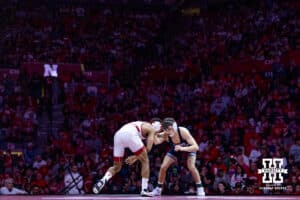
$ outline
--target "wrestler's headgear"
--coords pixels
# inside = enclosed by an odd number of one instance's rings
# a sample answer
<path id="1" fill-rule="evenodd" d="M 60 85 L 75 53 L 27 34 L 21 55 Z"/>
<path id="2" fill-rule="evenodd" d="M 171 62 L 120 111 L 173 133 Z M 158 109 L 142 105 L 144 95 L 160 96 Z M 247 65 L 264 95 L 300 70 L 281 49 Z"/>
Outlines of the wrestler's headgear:
<path id="1" fill-rule="evenodd" d="M 172 118 L 165 118 L 162 123 L 162 128 L 165 130 L 169 128 L 170 126 L 175 130 L 173 131 L 177 131 L 178 127 L 176 121 Z"/>
<path id="2" fill-rule="evenodd" d="M 151 124 L 155 131 L 157 132 L 161 130 L 162 126 L 161 122 L 163 121 L 159 118 L 152 118 L 151 120 Z"/>

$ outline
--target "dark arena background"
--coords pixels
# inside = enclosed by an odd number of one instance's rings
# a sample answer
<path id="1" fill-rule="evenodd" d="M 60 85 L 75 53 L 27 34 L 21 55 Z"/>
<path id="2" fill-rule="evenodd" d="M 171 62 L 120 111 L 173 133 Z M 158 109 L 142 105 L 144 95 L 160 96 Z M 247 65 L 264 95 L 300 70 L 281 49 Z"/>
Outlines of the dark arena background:
<path id="1" fill-rule="evenodd" d="M 252 200 L 297 200 L 300 194 L 300 78 L 300 1 L 296 0 L 25 0 L 6 0 L 0 3 L 0 199 L 11 200 L 99 200 L 140 199 L 149 198 L 165 200 L 171 199 Z M 93 194 L 93 187 L 104 175 L 106 171 L 114 162 L 113 155 L 114 133 L 126 123 L 139 120 L 148 122 L 155 117 L 164 118 L 172 116 L 180 126 L 186 127 L 197 143 L 196 165 L 206 196 L 197 196 L 197 188 L 187 165 L 185 153 L 167 171 L 161 197 L 144 197 L 140 195 L 142 182 L 140 161 L 128 166 L 124 161 L 121 171 L 107 182 L 99 194 Z M 155 144 L 148 153 L 150 170 L 149 192 L 157 187 L 159 173 L 164 157 L 170 149 L 170 143 Z M 124 160 L 133 153 L 126 149 Z"/>

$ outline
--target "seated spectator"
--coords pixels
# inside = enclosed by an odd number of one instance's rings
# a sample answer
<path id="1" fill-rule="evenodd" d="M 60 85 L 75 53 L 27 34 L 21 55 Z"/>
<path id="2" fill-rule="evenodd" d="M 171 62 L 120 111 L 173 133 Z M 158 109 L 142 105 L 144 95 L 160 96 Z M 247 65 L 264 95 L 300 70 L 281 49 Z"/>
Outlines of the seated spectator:
<path id="1" fill-rule="evenodd" d="M 213 174 L 209 173 L 209 171 L 207 167 L 208 166 L 203 166 L 201 169 L 200 174 L 203 185 L 205 190 L 206 190 L 205 193 L 208 193 L 209 189 L 211 191 L 213 190 L 214 176 Z"/>
<path id="2" fill-rule="evenodd" d="M 4 182 L 5 186 L 0 188 L 0 194 L 5 195 L 14 195 L 27 194 L 27 192 L 14 187 L 13 179 L 11 178 L 6 178 Z"/>
<path id="3" fill-rule="evenodd" d="M 36 172 L 34 177 L 31 183 L 32 187 L 35 188 L 33 187 L 37 187 L 41 190 L 44 191 L 45 187 L 46 189 L 47 183 L 45 179 L 41 173 L 40 172 Z"/>
<path id="4" fill-rule="evenodd" d="M 243 168 L 248 167 L 249 167 L 249 160 L 248 156 L 245 155 L 243 151 L 244 150 L 240 148 L 239 147 L 237 151 L 237 155 L 236 159 L 237 161 Z"/>
<path id="5" fill-rule="evenodd" d="M 287 186 L 286 184 L 286 194 L 291 195 L 291 194 L 295 194 L 294 188 L 292 184 L 288 184 Z"/>
<path id="6" fill-rule="evenodd" d="M 255 140 L 252 144 L 253 147 L 252 148 L 250 152 L 249 159 L 249 161 L 255 162 L 259 159 L 261 155 L 260 148 L 258 147 L 257 140 Z"/>
<path id="7" fill-rule="evenodd" d="M 233 188 L 232 186 L 232 194 L 238 195 L 237 194 L 239 195 L 244 194 L 243 187 L 242 183 L 241 182 L 237 182 L 234 186 Z"/>
<path id="8" fill-rule="evenodd" d="M 201 153 L 207 150 L 209 143 L 209 142 L 207 134 L 203 134 L 205 135 L 202 135 L 201 140 L 199 141 L 201 141 L 199 145 L 199 149 L 200 153 Z"/>
<path id="9" fill-rule="evenodd" d="M 290 156 L 294 156 L 295 162 L 300 162 L 300 137 L 297 137 L 294 144 L 290 147 L 289 154 Z"/>
<path id="10" fill-rule="evenodd" d="M 73 164 L 72 163 L 70 172 L 65 175 L 64 182 L 65 186 L 65 190 L 67 193 L 68 194 L 82 194 L 84 193 L 83 188 L 83 177 L 79 174 L 78 170 L 78 166 L 75 164 Z"/>
<path id="11" fill-rule="evenodd" d="M 36 157 L 37 153 L 34 145 L 33 142 L 29 142 L 26 146 L 24 150 L 24 155 L 25 163 L 28 165 L 32 165 L 34 161 L 34 160 Z"/>
<path id="12" fill-rule="evenodd" d="M 33 164 L 33 168 L 38 169 L 48 164 L 47 163 L 45 160 L 43 160 L 41 155 L 37 155 Z"/>
<path id="13" fill-rule="evenodd" d="M 295 186 L 295 194 L 299 195 L 300 193 L 300 184 L 298 182 Z"/>
<path id="14" fill-rule="evenodd" d="M 212 102 L 210 110 L 210 112 L 214 114 L 219 115 L 225 110 L 227 109 L 227 103 L 225 102 L 224 101 L 221 97 L 219 97 L 213 102 Z"/>
<path id="15" fill-rule="evenodd" d="M 242 166 L 241 166 L 237 164 L 236 167 L 236 172 L 232 175 L 231 179 L 230 184 L 232 188 L 235 188 L 237 183 L 241 183 L 240 184 L 242 188 L 245 186 L 245 180 L 247 176 L 247 175 L 243 169 Z"/>
<path id="16" fill-rule="evenodd" d="M 222 181 L 218 183 L 217 186 L 216 190 L 216 194 L 222 195 L 227 194 L 229 194 L 230 189 L 229 191 L 228 186 L 224 181 L 223 183 Z"/>
<path id="17" fill-rule="evenodd" d="M 218 157 L 215 162 L 212 166 L 212 168 L 211 166 L 212 172 L 215 176 L 218 172 L 218 171 L 223 170 L 221 171 L 226 172 L 227 170 L 227 169 L 226 165 L 225 165 L 223 160 L 221 156 L 218 156 Z"/>
<path id="18" fill-rule="evenodd" d="M 230 181 L 228 176 L 224 171 L 223 169 L 218 169 L 214 182 L 213 187 L 215 191 L 217 191 L 219 187 L 219 183 L 223 182 L 222 183 L 226 189 L 230 184 Z"/>

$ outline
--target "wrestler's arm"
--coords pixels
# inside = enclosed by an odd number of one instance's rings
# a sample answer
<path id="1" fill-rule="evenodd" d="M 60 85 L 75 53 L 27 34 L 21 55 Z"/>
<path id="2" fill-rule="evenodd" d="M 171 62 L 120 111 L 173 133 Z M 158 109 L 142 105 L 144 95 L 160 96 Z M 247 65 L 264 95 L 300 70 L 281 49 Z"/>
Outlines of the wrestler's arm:
<path id="1" fill-rule="evenodd" d="M 147 123 L 143 123 L 142 130 L 143 128 L 143 131 L 147 133 L 147 137 L 146 144 L 147 152 L 151 151 L 155 138 L 155 131 L 151 124 Z"/>
<path id="2" fill-rule="evenodd" d="M 175 151 L 181 151 L 190 152 L 194 152 L 198 151 L 199 147 L 195 140 L 191 134 L 188 129 L 181 127 L 180 128 L 181 134 L 183 139 L 189 144 L 189 146 L 184 147 L 180 145 L 176 145 L 175 147 Z"/>
<path id="3" fill-rule="evenodd" d="M 155 132 L 154 139 L 154 145 L 157 145 L 162 143 L 166 141 L 166 138 L 167 136 L 163 130 L 162 132 L 156 133 Z"/>

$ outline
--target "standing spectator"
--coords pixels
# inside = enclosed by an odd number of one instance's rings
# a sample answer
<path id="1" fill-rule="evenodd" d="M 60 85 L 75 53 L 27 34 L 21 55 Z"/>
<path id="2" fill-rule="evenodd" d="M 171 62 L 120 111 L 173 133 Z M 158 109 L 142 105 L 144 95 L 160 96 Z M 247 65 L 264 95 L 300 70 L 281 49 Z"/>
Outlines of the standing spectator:
<path id="1" fill-rule="evenodd" d="M 25 148 L 24 153 L 25 164 L 26 162 L 28 165 L 32 165 L 33 161 L 36 156 L 36 151 L 32 142 L 29 142 Z"/>

